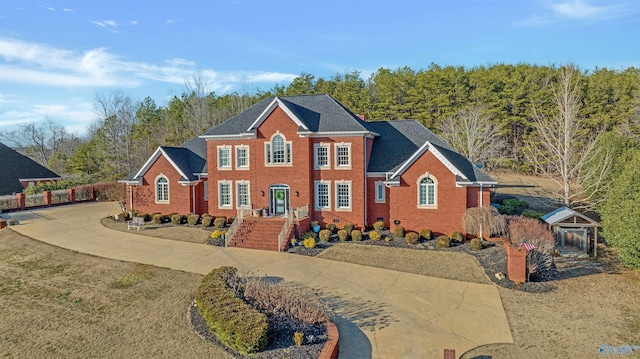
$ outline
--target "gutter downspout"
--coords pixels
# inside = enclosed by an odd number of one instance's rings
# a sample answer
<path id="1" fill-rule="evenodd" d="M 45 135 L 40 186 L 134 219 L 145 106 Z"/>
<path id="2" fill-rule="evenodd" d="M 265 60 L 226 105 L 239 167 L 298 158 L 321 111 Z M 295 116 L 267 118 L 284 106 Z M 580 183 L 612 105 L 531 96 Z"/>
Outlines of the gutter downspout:
<path id="1" fill-rule="evenodd" d="M 133 209 L 133 198 L 132 189 L 132 185 L 129 184 L 128 186 L 129 188 L 129 197 L 130 211 L 134 210 Z"/>
<path id="2" fill-rule="evenodd" d="M 366 226 L 368 221 L 367 216 L 367 198 L 368 196 L 367 187 L 367 138 L 366 133 L 363 137 L 364 144 L 363 148 L 364 170 L 363 168 L 364 190 L 364 202 L 363 217 L 364 221 L 363 226 L 364 228 Z"/>
<path id="3" fill-rule="evenodd" d="M 195 200 L 195 186 L 196 186 L 195 184 L 191 186 L 192 190 L 192 213 L 196 213 L 196 208 L 195 210 L 196 205 Z"/>

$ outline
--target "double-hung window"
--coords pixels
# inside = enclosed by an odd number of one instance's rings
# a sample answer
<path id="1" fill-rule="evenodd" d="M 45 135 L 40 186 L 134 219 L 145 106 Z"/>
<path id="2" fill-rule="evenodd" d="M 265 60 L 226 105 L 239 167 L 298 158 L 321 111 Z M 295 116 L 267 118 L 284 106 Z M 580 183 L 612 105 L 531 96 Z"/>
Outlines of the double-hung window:
<path id="1" fill-rule="evenodd" d="M 218 184 L 219 208 L 228 208 L 232 207 L 232 181 L 219 181 Z"/>
<path id="2" fill-rule="evenodd" d="M 236 151 L 236 168 L 239 169 L 249 169 L 249 147 L 245 145 L 240 145 L 235 147 Z"/>
<path id="3" fill-rule="evenodd" d="M 322 143 L 315 143 L 314 146 L 314 168 L 321 169 L 330 168 L 330 145 Z"/>
<path id="4" fill-rule="evenodd" d="M 336 181 L 336 210 L 351 210 L 351 181 Z"/>
<path id="5" fill-rule="evenodd" d="M 322 210 L 324 209 L 329 210 L 331 206 L 330 201 L 330 190 L 331 182 L 323 180 L 316 180 L 315 183 L 315 206 L 316 210 Z"/>
<path id="6" fill-rule="evenodd" d="M 160 175 L 156 180 L 156 202 L 163 203 L 168 203 L 169 201 L 169 182 L 168 178 L 162 175 Z"/>
<path id="7" fill-rule="evenodd" d="M 418 207 L 436 207 L 437 203 L 437 183 L 434 177 L 427 175 L 418 178 Z"/>
<path id="8" fill-rule="evenodd" d="M 237 196 L 237 204 L 238 208 L 245 207 L 243 208 L 250 207 L 249 185 L 249 181 L 237 181 L 236 184 L 237 190 L 236 188 Z"/>
<path id="9" fill-rule="evenodd" d="M 285 137 L 281 133 L 277 133 L 272 137 L 271 141 L 265 143 L 265 164 L 270 165 L 290 165 L 292 162 L 292 141 L 286 141 Z"/>
<path id="10" fill-rule="evenodd" d="M 229 146 L 218 146 L 218 169 L 231 169 L 231 147 Z"/>
<path id="11" fill-rule="evenodd" d="M 351 143 L 340 143 L 335 145 L 335 158 L 336 156 L 335 165 L 336 169 L 351 169 Z"/>
<path id="12" fill-rule="evenodd" d="M 384 203 L 386 200 L 386 191 L 385 186 L 383 181 L 376 181 L 375 184 L 375 202 L 378 203 Z"/>

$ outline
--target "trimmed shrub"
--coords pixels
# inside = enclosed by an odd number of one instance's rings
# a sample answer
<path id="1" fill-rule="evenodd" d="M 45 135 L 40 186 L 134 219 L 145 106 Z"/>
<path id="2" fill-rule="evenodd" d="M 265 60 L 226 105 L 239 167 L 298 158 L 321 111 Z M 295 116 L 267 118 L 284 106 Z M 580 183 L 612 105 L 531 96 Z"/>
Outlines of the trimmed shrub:
<path id="1" fill-rule="evenodd" d="M 335 224 L 331 223 L 330 223 L 326 225 L 326 229 L 327 229 L 333 233 L 335 232 L 337 228 Z"/>
<path id="2" fill-rule="evenodd" d="M 164 221 L 164 217 L 166 217 L 162 214 L 154 214 L 152 218 L 152 222 L 155 224 L 160 224 Z"/>
<path id="3" fill-rule="evenodd" d="M 442 235 L 437 238 L 437 246 L 441 248 L 449 248 L 450 246 L 450 239 L 449 237 L 445 235 Z"/>
<path id="4" fill-rule="evenodd" d="M 173 225 L 178 225 L 180 224 L 182 219 L 182 215 L 178 214 L 175 214 L 171 216 L 171 221 Z"/>
<path id="5" fill-rule="evenodd" d="M 137 217 L 141 217 L 143 218 L 145 222 L 147 222 L 151 221 L 151 217 L 150 214 L 146 213 L 137 213 L 136 215 Z"/>
<path id="6" fill-rule="evenodd" d="M 386 236 L 384 240 L 386 241 L 384 242 L 390 242 L 394 239 L 390 236 Z"/>
<path id="7" fill-rule="evenodd" d="M 245 354 L 255 353 L 266 346 L 269 327 L 266 316 L 250 306 L 236 295 L 230 288 L 233 283 L 237 281 L 237 269 L 230 267 L 222 267 L 213 270 L 204 277 L 197 290 L 196 297 L 196 302 L 198 310 L 206 322 L 208 327 L 223 344 Z"/>
<path id="8" fill-rule="evenodd" d="M 351 233 L 354 228 L 354 225 L 350 223 L 346 223 L 343 227 L 343 231 L 344 229 L 347 233 Z"/>
<path id="9" fill-rule="evenodd" d="M 352 242 L 353 241 L 361 241 L 362 239 L 362 232 L 359 230 L 352 230 L 351 235 Z"/>
<path id="10" fill-rule="evenodd" d="M 308 237 L 303 240 L 303 244 L 305 248 L 311 249 L 316 247 L 316 240 L 312 237 Z"/>
<path id="11" fill-rule="evenodd" d="M 375 231 L 371 231 L 370 233 L 369 231 L 369 239 L 375 241 L 377 241 L 381 239 L 381 234 L 379 232 Z"/>
<path id="12" fill-rule="evenodd" d="M 175 215 L 179 213 L 176 212 L 170 212 L 172 213 L 168 213 L 167 216 L 169 218 L 171 218 Z"/>
<path id="13" fill-rule="evenodd" d="M 293 339 L 296 346 L 301 346 L 303 342 L 304 337 L 304 333 L 303 332 L 296 331 L 294 334 Z"/>
<path id="14" fill-rule="evenodd" d="M 330 240 L 332 233 L 329 229 L 324 229 L 319 232 L 319 240 L 322 242 L 327 242 Z"/>
<path id="15" fill-rule="evenodd" d="M 505 199 L 502 203 L 498 209 L 500 214 L 511 215 L 520 215 L 525 210 L 529 208 L 529 203 L 526 201 L 520 200 L 516 198 L 512 198 L 510 199 Z"/>
<path id="16" fill-rule="evenodd" d="M 412 232 L 410 232 L 406 234 L 405 239 L 406 243 L 412 245 L 416 245 L 419 241 L 419 237 L 418 233 Z"/>
<path id="17" fill-rule="evenodd" d="M 348 236 L 348 232 L 346 230 L 342 229 L 343 230 L 338 230 L 337 234 L 340 241 L 346 241 Z"/>
<path id="18" fill-rule="evenodd" d="M 373 224 L 374 231 L 380 232 L 384 227 L 384 222 L 382 221 L 378 221 Z"/>
<path id="19" fill-rule="evenodd" d="M 226 225 L 227 221 L 227 218 L 223 216 L 219 216 L 221 217 L 216 217 L 214 221 L 214 226 L 217 228 L 222 228 Z"/>
<path id="20" fill-rule="evenodd" d="M 433 235 L 431 230 L 429 229 L 421 229 L 420 232 L 420 237 L 425 240 L 431 240 Z"/>
<path id="21" fill-rule="evenodd" d="M 212 225 L 214 221 L 214 218 L 210 216 L 207 215 L 202 217 L 201 222 L 204 227 L 208 227 Z"/>
<path id="22" fill-rule="evenodd" d="M 470 248 L 473 250 L 480 250 L 482 247 L 482 243 L 481 239 L 477 238 L 473 238 L 470 242 Z"/>
<path id="23" fill-rule="evenodd" d="M 196 214 L 193 214 L 188 216 L 187 220 L 190 225 L 197 225 L 200 219 L 200 216 Z"/>
<path id="24" fill-rule="evenodd" d="M 226 231 L 224 230 L 219 230 L 217 229 L 213 231 L 210 236 L 212 239 L 216 239 L 221 237 L 222 236 L 226 234 Z"/>
<path id="25" fill-rule="evenodd" d="M 528 209 L 525 209 L 521 214 L 522 217 L 538 219 L 540 221 L 543 214 L 543 213 L 536 211 Z"/>
<path id="26" fill-rule="evenodd" d="M 313 238 L 314 240 L 316 239 L 316 235 L 315 232 L 311 231 L 306 231 L 308 232 L 304 232 L 300 237 L 300 240 L 303 241 L 308 238 Z"/>
<path id="27" fill-rule="evenodd" d="M 117 215 L 118 220 L 123 221 L 127 221 L 131 219 L 130 214 L 127 212 L 122 212 Z"/>
<path id="28" fill-rule="evenodd" d="M 405 232 L 405 228 L 402 226 L 396 226 L 394 229 L 393 233 L 394 237 L 404 237 Z"/>
<path id="29" fill-rule="evenodd" d="M 461 232 L 457 231 L 456 231 L 452 233 L 450 239 L 455 242 L 459 243 L 463 243 L 464 241 L 464 236 Z"/>

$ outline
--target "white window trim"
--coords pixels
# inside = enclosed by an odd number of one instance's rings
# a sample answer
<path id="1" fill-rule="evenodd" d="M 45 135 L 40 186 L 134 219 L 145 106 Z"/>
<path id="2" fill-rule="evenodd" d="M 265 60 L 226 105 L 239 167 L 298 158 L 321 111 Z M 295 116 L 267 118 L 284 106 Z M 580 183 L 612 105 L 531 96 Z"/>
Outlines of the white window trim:
<path id="1" fill-rule="evenodd" d="M 326 143 L 314 143 L 314 169 L 320 170 L 327 169 L 331 169 L 331 148 L 330 144 Z M 318 149 L 320 148 L 326 148 L 327 154 L 327 164 L 323 166 L 318 165 Z"/>
<path id="2" fill-rule="evenodd" d="M 314 204 L 315 210 L 322 211 L 330 211 L 331 209 L 331 181 L 329 180 L 315 180 L 314 183 Z M 318 206 L 319 200 L 319 193 L 318 189 L 320 184 L 328 186 L 327 187 L 327 202 L 328 202 L 326 207 L 320 207 Z"/>
<path id="3" fill-rule="evenodd" d="M 249 170 L 250 168 L 250 161 L 249 146 L 247 145 L 236 145 L 235 148 L 235 160 L 236 170 Z M 245 149 L 246 151 L 246 166 L 240 166 L 239 155 L 239 150 L 241 149 Z"/>
<path id="4" fill-rule="evenodd" d="M 375 203 L 386 203 L 386 188 L 384 184 L 384 181 L 375 181 L 374 189 L 375 191 L 375 195 L 374 193 L 375 199 Z M 378 190 L 381 185 L 382 187 L 382 197 L 377 196 L 379 192 Z"/>
<path id="5" fill-rule="evenodd" d="M 218 170 L 231 170 L 233 165 L 232 161 L 232 146 L 228 145 L 219 145 L 221 146 L 217 146 L 217 157 L 216 162 L 217 160 L 217 166 Z M 227 166 L 221 166 L 220 160 L 221 156 L 221 150 L 224 150 L 223 149 L 228 151 L 229 155 L 229 165 Z"/>
<path id="6" fill-rule="evenodd" d="M 208 182 L 206 179 L 205 181 L 203 181 L 204 188 L 203 192 L 203 196 L 205 201 L 208 201 L 209 197 L 209 193 Z"/>
<path id="7" fill-rule="evenodd" d="M 293 167 L 293 150 L 292 141 L 287 141 L 286 136 L 278 131 L 275 132 L 268 141 L 264 142 L 264 163 L 266 167 Z M 285 163 L 273 163 L 273 159 L 274 155 L 273 150 L 273 140 L 278 134 L 284 139 L 285 153 Z M 287 145 L 290 149 L 289 153 L 288 162 L 286 162 L 287 156 Z M 267 146 L 268 144 L 271 150 L 267 151 Z M 268 157 L 270 158 L 272 162 L 268 162 Z M 267 152 L 270 152 L 270 156 L 267 156 Z"/>
<path id="8" fill-rule="evenodd" d="M 335 211 L 346 211 L 350 212 L 352 209 L 353 204 L 352 185 L 352 181 L 348 180 L 341 180 L 339 181 L 335 181 Z M 340 185 L 347 185 L 348 187 L 348 194 L 349 206 L 347 207 L 339 207 L 339 197 L 338 199 L 339 194 L 338 187 Z"/>
<path id="9" fill-rule="evenodd" d="M 335 143 L 334 148 L 334 157 L 335 169 L 343 170 L 348 170 L 352 168 L 352 158 L 351 143 L 348 143 L 342 142 L 340 143 Z M 347 147 L 348 149 L 348 158 L 349 164 L 347 165 L 340 165 L 338 159 L 338 148 L 341 147 Z"/>
<path id="10" fill-rule="evenodd" d="M 233 181 L 229 180 L 219 180 L 218 183 L 218 208 L 221 209 L 232 209 L 233 207 Z M 222 205 L 222 194 L 221 187 L 224 183 L 225 184 L 229 186 L 229 202 L 231 202 L 227 205 Z"/>
<path id="11" fill-rule="evenodd" d="M 155 202 L 157 204 L 169 204 L 170 202 L 170 182 L 168 177 L 162 173 L 161 173 L 155 178 L 154 182 Z M 166 179 L 167 183 L 166 182 L 167 190 L 167 199 L 165 200 L 159 200 L 158 191 L 158 181 L 162 178 Z"/>
<path id="12" fill-rule="evenodd" d="M 251 208 L 250 181 L 244 180 L 238 180 L 240 181 L 236 181 L 236 196 L 237 196 L 236 200 L 237 208 Z M 247 186 L 247 199 L 248 204 L 246 205 L 241 206 L 240 203 L 240 197 L 239 199 L 240 193 L 238 186 L 242 184 L 246 184 Z"/>
<path id="13" fill-rule="evenodd" d="M 438 182 L 436 178 L 428 173 L 426 173 L 419 177 L 416 182 L 417 186 L 416 194 L 417 196 L 417 208 L 422 209 L 438 209 Z M 434 185 L 434 204 L 420 204 L 420 197 L 421 181 L 426 178 L 430 178 L 434 182 L 433 187 Z M 428 193 L 427 195 L 427 201 L 428 199 Z"/>

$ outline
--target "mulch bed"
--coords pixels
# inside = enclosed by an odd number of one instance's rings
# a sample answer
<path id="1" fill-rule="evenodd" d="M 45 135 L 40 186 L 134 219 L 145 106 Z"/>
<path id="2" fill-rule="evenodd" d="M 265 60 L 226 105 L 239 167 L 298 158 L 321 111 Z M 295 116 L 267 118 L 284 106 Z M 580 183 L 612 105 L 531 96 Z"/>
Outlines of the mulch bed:
<path id="1" fill-rule="evenodd" d="M 203 317 L 200 315 L 194 301 L 189 309 L 189 319 L 192 327 L 203 339 L 218 346 L 226 351 L 230 355 L 235 358 L 244 359 L 261 359 L 282 358 L 297 359 L 318 358 L 328 337 L 326 327 L 322 325 L 308 325 L 297 323 L 293 320 L 289 318 L 276 318 L 272 316 L 267 316 L 270 328 L 267 347 L 263 350 L 257 353 L 250 355 L 244 355 L 233 350 L 227 347 L 218 340 L 215 335 L 210 332 Z M 293 336 L 295 331 L 302 331 L 305 335 L 303 345 L 297 347 L 293 341 Z"/>

